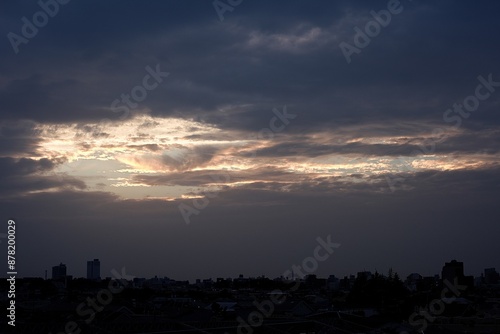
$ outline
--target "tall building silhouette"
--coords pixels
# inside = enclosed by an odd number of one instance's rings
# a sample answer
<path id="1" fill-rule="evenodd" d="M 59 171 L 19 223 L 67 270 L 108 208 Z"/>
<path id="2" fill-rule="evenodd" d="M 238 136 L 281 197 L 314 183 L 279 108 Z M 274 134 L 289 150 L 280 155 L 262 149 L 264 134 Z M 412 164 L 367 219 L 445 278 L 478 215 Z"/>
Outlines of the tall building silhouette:
<path id="1" fill-rule="evenodd" d="M 53 266 L 52 269 L 52 279 L 58 280 L 56 279 L 62 279 L 66 277 L 66 271 L 67 269 L 65 264 L 61 263 L 57 266 Z"/>
<path id="2" fill-rule="evenodd" d="M 87 261 L 87 279 L 95 280 L 99 280 L 100 278 L 100 263 L 99 259 L 95 259 L 92 261 Z"/>
<path id="3" fill-rule="evenodd" d="M 447 279 L 450 283 L 454 283 L 455 279 L 462 280 L 464 276 L 464 269 L 463 262 L 459 262 L 455 260 L 450 261 L 452 262 L 446 262 L 443 268 L 442 269 L 442 277 L 443 281 Z"/>
<path id="4" fill-rule="evenodd" d="M 470 288 L 474 286 L 474 280 L 473 276 L 464 276 L 464 267 L 463 262 L 459 262 L 455 260 L 450 261 L 452 262 L 446 262 L 442 269 L 441 277 L 443 282 L 447 281 L 452 284 L 457 283 L 463 285 L 465 285 Z"/>

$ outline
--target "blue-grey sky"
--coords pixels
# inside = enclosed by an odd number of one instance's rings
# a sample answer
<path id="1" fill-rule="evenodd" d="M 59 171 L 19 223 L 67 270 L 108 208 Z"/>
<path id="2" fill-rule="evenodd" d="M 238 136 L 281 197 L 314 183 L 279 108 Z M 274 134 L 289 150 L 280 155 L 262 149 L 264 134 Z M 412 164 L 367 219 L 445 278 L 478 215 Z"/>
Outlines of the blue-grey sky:
<path id="1" fill-rule="evenodd" d="M 445 261 L 464 260 L 466 273 L 477 275 L 486 267 L 500 268 L 499 218 L 500 172 L 500 20 L 500 3 L 493 1 L 262 1 L 258 0 L 182 1 L 112 1 L 45 0 L 6 2 L 0 6 L 1 57 L 0 68 L 0 212 L 3 220 L 17 220 L 18 270 L 22 276 L 43 276 L 45 270 L 63 261 L 72 275 L 85 276 L 86 260 L 101 259 L 103 275 L 123 266 L 137 276 L 166 276 L 176 279 L 269 275 L 274 278 L 312 254 L 318 237 L 330 236 L 342 246 L 313 272 L 319 276 L 344 275 L 365 269 L 386 273 L 390 267 L 404 276 L 414 271 L 426 275 L 438 274 Z"/>

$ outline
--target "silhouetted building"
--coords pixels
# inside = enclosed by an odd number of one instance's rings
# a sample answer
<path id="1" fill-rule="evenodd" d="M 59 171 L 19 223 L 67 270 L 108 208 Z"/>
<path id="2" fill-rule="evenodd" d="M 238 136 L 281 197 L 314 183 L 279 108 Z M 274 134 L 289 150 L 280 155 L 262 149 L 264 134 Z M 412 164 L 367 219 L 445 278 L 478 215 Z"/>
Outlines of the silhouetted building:
<path id="1" fill-rule="evenodd" d="M 99 259 L 95 259 L 92 261 L 87 261 L 87 279 L 94 280 L 99 280 L 100 278 L 100 263 Z"/>
<path id="2" fill-rule="evenodd" d="M 356 278 L 354 275 L 349 275 L 351 276 L 344 276 L 344 278 L 340 280 L 339 284 L 339 288 L 342 290 L 344 290 L 349 291 L 354 285 Z"/>
<path id="3" fill-rule="evenodd" d="M 64 279 L 66 276 L 67 269 L 65 264 L 61 263 L 60 264 L 60 265 L 52 267 L 52 279 L 56 280 L 60 279 Z"/>
<path id="4" fill-rule="evenodd" d="M 441 277 L 444 282 L 446 280 L 452 283 L 457 279 L 460 280 L 464 277 L 464 271 L 463 262 L 459 262 L 455 260 L 450 261 L 452 262 L 446 262 L 443 268 L 442 269 L 442 273 Z"/>
<path id="5" fill-rule="evenodd" d="M 495 268 L 488 268 L 484 270 L 484 283 L 487 284 L 498 284 L 500 280 L 500 277 L 498 272 L 496 272 Z"/>
<path id="6" fill-rule="evenodd" d="M 452 284 L 456 282 L 462 285 L 466 285 L 470 288 L 474 286 L 474 280 L 473 276 L 464 276 L 464 269 L 463 262 L 459 262 L 455 260 L 450 261 L 452 262 L 446 262 L 442 269 L 441 277 L 443 282 L 447 281 Z"/>
<path id="7" fill-rule="evenodd" d="M 339 290 L 340 286 L 340 281 L 339 279 L 334 276 L 336 275 L 330 275 L 328 279 L 327 280 L 327 289 L 337 291 L 335 290 Z"/>
<path id="8" fill-rule="evenodd" d="M 306 285 L 310 287 L 315 285 L 317 280 L 317 276 L 313 274 L 310 274 L 305 276 L 305 281 Z"/>

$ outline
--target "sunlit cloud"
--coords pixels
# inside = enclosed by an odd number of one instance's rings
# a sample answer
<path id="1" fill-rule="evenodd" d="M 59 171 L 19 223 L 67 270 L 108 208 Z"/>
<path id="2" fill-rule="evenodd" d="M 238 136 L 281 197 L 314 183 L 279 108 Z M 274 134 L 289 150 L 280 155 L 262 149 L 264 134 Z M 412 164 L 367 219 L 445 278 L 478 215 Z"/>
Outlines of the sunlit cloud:
<path id="1" fill-rule="evenodd" d="M 112 122 L 59 124 L 34 124 L 38 146 L 35 152 L 27 158 L 37 159 L 42 155 L 57 162 L 53 168 L 53 173 L 60 178 L 71 177 L 84 181 L 88 191 L 107 191 L 126 198 L 165 198 L 171 200 L 177 198 L 197 198 L 200 193 L 259 184 L 261 188 L 288 191 L 295 185 L 313 184 L 326 181 L 344 187 L 346 183 L 358 184 L 384 178 L 385 174 L 404 173 L 416 173 L 428 170 L 442 171 L 479 169 L 494 165 L 498 156 L 494 154 L 465 153 L 457 154 L 449 150 L 439 151 L 439 146 L 448 147 L 453 142 L 470 135 L 466 129 L 453 129 L 438 137 L 433 124 L 401 124 L 397 134 L 387 124 L 367 124 L 360 126 L 344 126 L 332 131 L 315 130 L 296 136 L 292 133 L 280 133 L 270 138 L 261 138 L 255 134 L 238 130 L 223 129 L 211 124 L 180 118 L 163 118 L 142 114 L 123 121 Z M 435 145 L 431 153 L 417 148 L 431 145 Z M 487 132 L 484 136 L 495 135 Z"/>

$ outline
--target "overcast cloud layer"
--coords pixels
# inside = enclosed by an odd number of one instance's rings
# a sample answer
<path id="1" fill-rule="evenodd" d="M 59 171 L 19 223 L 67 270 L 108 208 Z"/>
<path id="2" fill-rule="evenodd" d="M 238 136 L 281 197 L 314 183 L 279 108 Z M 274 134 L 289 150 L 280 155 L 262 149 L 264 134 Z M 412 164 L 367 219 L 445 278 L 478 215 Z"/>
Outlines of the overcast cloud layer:
<path id="1" fill-rule="evenodd" d="M 445 261 L 464 260 L 466 273 L 477 275 L 486 267 L 500 268 L 499 220 L 500 170 L 500 20 L 500 3 L 492 1 L 392 1 L 397 10 L 363 48 L 355 40 L 356 31 L 375 19 L 371 11 L 388 10 L 388 1 L 244 1 L 219 14 L 211 1 L 71 1 L 56 8 L 35 34 L 23 25 L 43 10 L 34 0 L 2 3 L 0 13 L 2 39 L 0 70 L 0 212 L 3 220 L 16 219 L 20 276 L 39 276 L 60 262 L 67 263 L 69 275 L 85 276 L 85 260 L 101 258 L 103 275 L 124 265 L 135 276 L 166 276 L 176 279 L 269 275 L 274 278 L 312 254 L 317 237 L 330 237 L 342 246 L 314 272 L 320 276 L 345 275 L 366 269 L 386 273 L 391 267 L 404 276 L 415 271 L 427 276 L 439 273 Z M 357 49 L 346 58 L 345 43 Z"/>

